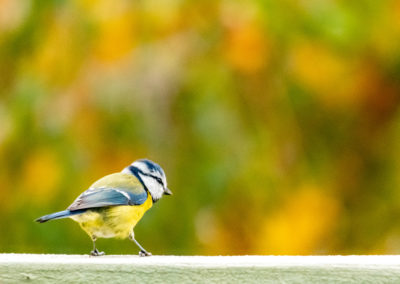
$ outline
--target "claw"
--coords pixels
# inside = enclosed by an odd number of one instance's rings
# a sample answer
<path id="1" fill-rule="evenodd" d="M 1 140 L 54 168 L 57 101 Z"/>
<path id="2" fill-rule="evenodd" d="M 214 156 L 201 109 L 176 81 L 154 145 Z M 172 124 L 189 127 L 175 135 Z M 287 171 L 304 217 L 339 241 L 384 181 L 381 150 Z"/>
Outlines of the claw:
<path id="1" fill-rule="evenodd" d="M 141 250 L 139 253 L 139 256 L 144 257 L 153 255 L 149 252 Z"/>
<path id="2" fill-rule="evenodd" d="M 104 252 L 100 252 L 96 249 L 92 251 L 91 251 L 90 255 L 93 256 L 101 256 L 106 254 Z"/>

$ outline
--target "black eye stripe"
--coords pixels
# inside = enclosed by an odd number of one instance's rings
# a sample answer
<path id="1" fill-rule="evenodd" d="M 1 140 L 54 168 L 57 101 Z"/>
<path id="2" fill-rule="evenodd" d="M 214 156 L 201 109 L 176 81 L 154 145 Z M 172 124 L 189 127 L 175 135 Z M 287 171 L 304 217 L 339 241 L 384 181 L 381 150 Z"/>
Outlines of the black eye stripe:
<path id="1" fill-rule="evenodd" d="M 142 175 L 154 178 L 156 181 L 162 185 L 163 185 L 162 179 L 156 176 L 150 175 L 152 174 L 147 174 L 140 171 L 140 172 Z"/>
<path id="2" fill-rule="evenodd" d="M 163 187 L 163 183 L 161 178 L 152 176 L 158 181 L 156 182 L 160 183 Z"/>
<path id="3" fill-rule="evenodd" d="M 140 175 L 151 177 L 155 179 L 160 185 L 164 186 L 162 179 L 156 176 L 149 174 L 145 173 L 138 168 L 136 167 L 131 166 L 130 168 L 131 172 L 136 172 L 142 174 Z"/>
<path id="4" fill-rule="evenodd" d="M 151 175 L 146 174 L 148 175 L 146 175 L 145 173 L 145 176 L 151 177 L 155 179 L 157 182 L 158 180 L 158 184 L 159 182 L 162 186 L 163 185 L 162 180 L 158 177 Z"/>

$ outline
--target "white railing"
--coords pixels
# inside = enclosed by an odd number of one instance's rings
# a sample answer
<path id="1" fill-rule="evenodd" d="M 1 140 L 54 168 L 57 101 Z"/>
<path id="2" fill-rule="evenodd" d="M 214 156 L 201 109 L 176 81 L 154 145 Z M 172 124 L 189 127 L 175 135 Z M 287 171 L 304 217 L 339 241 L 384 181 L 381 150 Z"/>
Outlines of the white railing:
<path id="1" fill-rule="evenodd" d="M 96 257 L 92 257 L 84 255 L 48 255 L 26 254 L 0 254 L 0 283 L 20 283 L 24 281 L 34 283 L 250 283 L 400 283 L 400 256 L 391 255 L 381 256 L 236 256 L 160 256 L 142 257 L 126 255 L 115 255 Z"/>

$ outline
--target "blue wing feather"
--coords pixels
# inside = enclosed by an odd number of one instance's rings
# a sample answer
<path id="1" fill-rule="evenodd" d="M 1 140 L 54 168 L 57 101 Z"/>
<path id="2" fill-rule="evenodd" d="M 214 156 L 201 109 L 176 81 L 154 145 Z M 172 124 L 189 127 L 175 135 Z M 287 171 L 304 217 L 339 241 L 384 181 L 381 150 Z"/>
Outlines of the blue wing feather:
<path id="1" fill-rule="evenodd" d="M 147 199 L 147 191 L 136 177 L 132 175 L 121 173 L 116 173 L 104 177 L 92 184 L 90 188 L 81 194 L 68 208 L 68 210 L 73 211 L 83 209 L 97 208 L 101 207 L 123 205 L 142 205 Z"/>
<path id="2" fill-rule="evenodd" d="M 134 193 L 118 189 L 108 188 L 102 188 L 94 190 L 90 189 L 77 198 L 68 208 L 68 210 L 74 211 L 76 210 L 94 208 L 110 206 L 123 205 L 141 205 L 146 201 L 147 197 L 147 192 L 143 190 L 142 192 L 138 193 Z"/>
<path id="3" fill-rule="evenodd" d="M 40 223 L 43 223 L 53 219 L 57 219 L 66 218 L 75 215 L 83 213 L 87 210 L 84 209 L 82 210 L 78 210 L 74 211 L 66 210 L 50 214 L 43 216 L 35 220 L 36 221 Z"/>

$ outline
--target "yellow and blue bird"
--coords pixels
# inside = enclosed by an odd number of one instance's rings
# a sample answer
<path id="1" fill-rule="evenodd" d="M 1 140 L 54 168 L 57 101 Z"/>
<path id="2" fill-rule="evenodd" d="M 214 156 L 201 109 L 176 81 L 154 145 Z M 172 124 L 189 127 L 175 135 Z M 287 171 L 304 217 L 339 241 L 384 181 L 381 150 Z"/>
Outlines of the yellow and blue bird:
<path id="1" fill-rule="evenodd" d="M 53 219 L 70 218 L 79 223 L 82 229 L 89 235 L 93 242 L 93 249 L 90 255 L 97 256 L 105 254 L 97 250 L 95 243 L 97 238 L 128 238 L 135 242 L 140 249 L 139 256 L 151 256 L 135 239 L 133 229 L 137 223 L 148 209 L 164 195 L 171 195 L 172 193 L 168 188 L 165 174 L 162 168 L 157 164 L 147 159 L 141 159 L 134 162 L 120 172 L 108 175 L 96 181 L 85 191 L 65 210 L 40 217 L 36 221 L 42 223 Z"/>

